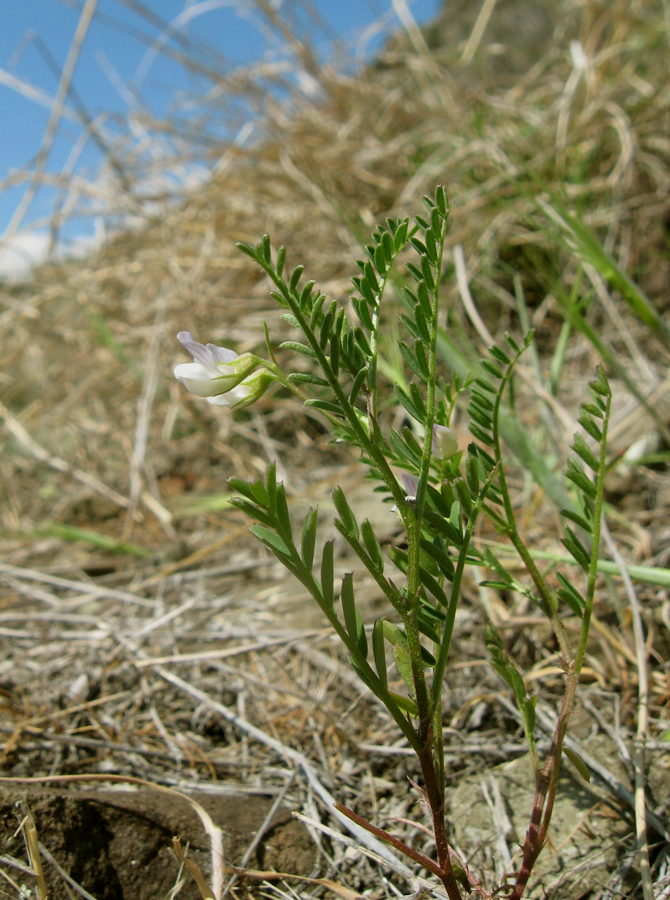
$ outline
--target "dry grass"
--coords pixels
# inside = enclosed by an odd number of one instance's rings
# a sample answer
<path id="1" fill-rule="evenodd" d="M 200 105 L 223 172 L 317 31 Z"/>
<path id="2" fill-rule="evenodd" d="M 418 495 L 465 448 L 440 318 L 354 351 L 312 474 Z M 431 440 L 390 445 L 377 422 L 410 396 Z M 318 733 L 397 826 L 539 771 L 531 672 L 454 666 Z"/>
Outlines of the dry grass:
<path id="1" fill-rule="evenodd" d="M 666 312 L 670 285 L 670 95 L 667 89 L 668 29 L 661 2 L 584 2 L 557 3 L 560 24 L 550 45 L 510 79 L 491 71 L 488 41 L 469 30 L 459 46 L 429 50 L 414 33 L 393 43 L 379 62 L 355 77 L 315 63 L 305 48 L 295 47 L 295 63 L 320 83 L 318 99 L 265 104 L 260 140 L 213 147 L 220 164 L 210 183 L 151 218 L 142 213 L 141 185 L 156 178 L 133 146 L 109 158 L 119 169 L 117 207 L 144 216 L 142 227 L 118 235 L 86 259 L 41 267 L 24 285 L 6 285 L 0 294 L 0 478 L 0 564 L 4 775 L 15 777 L 114 772 L 191 790 L 220 781 L 243 790 L 274 789 L 298 766 L 287 800 L 314 820 L 330 815 L 291 752 L 300 751 L 320 785 L 381 821 L 419 815 L 403 779 L 415 773 L 385 714 L 359 689 L 305 598 L 245 535 L 241 518 L 225 510 L 227 476 L 256 476 L 275 457 L 297 505 L 321 502 L 337 482 L 357 484 L 351 460 L 326 443 L 323 428 L 284 397 L 267 397 L 251 412 L 230 416 L 188 397 L 171 378 L 171 366 L 184 356 L 173 337 L 179 329 L 241 351 L 260 347 L 264 319 L 275 337 L 282 329 L 265 284 L 232 243 L 270 232 L 330 295 L 345 300 L 358 243 L 383 216 L 413 212 L 419 196 L 446 182 L 454 211 L 449 246 L 466 273 L 471 296 L 451 277 L 445 287 L 452 331 L 465 355 L 505 330 L 520 331 L 520 295 L 538 335 L 539 364 L 546 372 L 555 355 L 563 298 L 581 277 L 595 286 L 588 320 L 667 424 L 667 348 L 556 235 L 537 200 L 560 201 L 586 222 L 620 266 L 634 277 L 660 314 Z M 556 660 L 540 620 L 516 600 L 478 592 L 473 584 L 459 627 L 458 652 L 445 716 L 451 721 L 453 781 L 477 785 L 493 765 L 522 753 L 515 720 L 497 678 L 483 665 L 482 605 L 503 627 L 513 652 L 549 701 L 557 690 Z M 619 583 L 603 584 L 588 672 L 591 684 L 574 736 L 612 742 L 605 760 L 620 788 L 635 768 L 624 752 L 636 729 L 639 648 Z M 663 432 L 622 383 L 616 384 L 620 410 L 613 448 L 622 454 L 637 435 L 654 431 L 656 463 L 618 467 L 610 489 L 615 537 L 628 562 L 668 567 L 670 490 Z M 669 603 L 666 587 L 637 583 L 650 666 L 648 803 L 662 820 L 670 801 L 667 774 Z M 556 396 L 540 395 L 556 442 L 541 449 L 555 457 L 570 441 L 570 422 L 599 354 L 582 335 L 571 333 Z M 394 891 L 370 863 L 323 839 L 319 874 L 378 896 Z M 518 491 L 529 534 L 538 546 L 555 547 L 555 519 L 533 482 L 519 474 Z M 588 882 L 589 896 L 639 895 L 635 865 L 611 867 L 619 849 Z M 212 82 L 211 104 L 233 88 L 259 104 L 265 71 Z M 519 414 L 538 435 L 537 379 L 529 365 Z M 609 835 L 631 850 L 621 791 Z M 654 848 L 651 869 L 661 897 L 667 896 L 668 859 Z M 597 829 L 592 821 L 570 839 L 581 852 Z M 553 868 L 554 896 L 576 895 Z M 195 698 L 167 676 L 173 673 L 211 699 Z M 246 722 L 272 738 L 266 744 L 244 731 Z M 187 136 L 174 133 L 172 144 L 188 155 Z M 490 850 L 483 848 L 476 863 L 494 866 Z M 219 703 L 239 718 L 225 722 Z M 370 616 L 379 600 L 369 587 Z M 602 790 L 593 808 L 610 802 Z"/>

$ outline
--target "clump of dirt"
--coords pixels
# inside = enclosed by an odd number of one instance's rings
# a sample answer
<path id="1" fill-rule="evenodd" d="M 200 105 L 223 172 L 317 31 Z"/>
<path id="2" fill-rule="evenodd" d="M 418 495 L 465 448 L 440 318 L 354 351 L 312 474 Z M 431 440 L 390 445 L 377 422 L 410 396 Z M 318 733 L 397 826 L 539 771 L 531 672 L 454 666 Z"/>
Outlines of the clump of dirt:
<path id="1" fill-rule="evenodd" d="M 0 788 L 0 853 L 20 859 L 25 857 L 21 834 L 17 832 L 17 801 L 23 798 L 35 822 L 39 839 L 62 869 L 97 900 L 155 900 L 168 895 L 179 877 L 179 863 L 172 849 L 172 836 L 178 836 L 184 848 L 209 881 L 211 874 L 209 840 L 196 814 L 184 800 L 148 790 L 132 791 L 83 791 L 32 787 L 28 790 Z M 197 799 L 224 833 L 224 865 L 229 866 L 238 864 L 269 812 L 272 800 L 259 796 L 198 793 Z M 292 817 L 288 810 L 279 809 L 247 865 L 252 868 L 309 876 L 315 864 L 315 847 L 304 827 Z M 70 900 L 62 875 L 43 861 L 49 900 Z M 190 875 L 185 873 L 186 881 L 179 894 L 181 900 L 199 900 L 200 894 Z M 13 871 L 13 877 L 32 889 L 31 877 Z M 246 893 L 243 879 L 236 885 L 236 892 Z"/>

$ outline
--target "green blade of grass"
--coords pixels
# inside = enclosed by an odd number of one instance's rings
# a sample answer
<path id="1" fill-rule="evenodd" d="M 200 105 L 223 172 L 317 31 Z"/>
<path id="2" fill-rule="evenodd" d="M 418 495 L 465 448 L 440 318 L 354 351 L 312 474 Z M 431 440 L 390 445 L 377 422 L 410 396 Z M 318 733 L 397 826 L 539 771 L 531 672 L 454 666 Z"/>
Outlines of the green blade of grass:
<path id="1" fill-rule="evenodd" d="M 153 555 L 153 551 L 134 544 L 120 541 L 103 534 L 63 523 L 53 522 L 47 522 L 39 531 L 39 535 L 55 537 L 71 542 L 88 544 L 98 549 L 132 555 L 142 558 L 149 558 Z"/>
<path id="2" fill-rule="evenodd" d="M 547 218 L 558 227 L 559 232 L 567 246 L 576 254 L 583 263 L 593 266 L 599 274 L 628 304 L 637 317 L 652 330 L 670 349 L 670 335 L 667 328 L 651 302 L 637 284 L 627 275 L 604 249 L 593 233 L 582 219 L 569 213 L 556 198 L 552 198 L 551 203 L 541 199 L 536 202 Z"/>

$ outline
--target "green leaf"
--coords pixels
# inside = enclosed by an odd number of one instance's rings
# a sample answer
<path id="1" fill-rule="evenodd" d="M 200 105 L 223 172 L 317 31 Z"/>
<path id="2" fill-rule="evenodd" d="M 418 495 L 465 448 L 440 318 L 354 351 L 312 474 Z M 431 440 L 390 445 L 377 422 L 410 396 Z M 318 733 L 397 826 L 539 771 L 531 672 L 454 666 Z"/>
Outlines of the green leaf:
<path id="1" fill-rule="evenodd" d="M 398 642 L 393 648 L 393 657 L 399 673 L 409 690 L 414 692 L 414 685 L 411 660 L 408 648 L 404 642 Z"/>
<path id="2" fill-rule="evenodd" d="M 460 529 L 454 528 L 450 521 L 442 516 L 435 513 L 428 509 L 424 509 L 424 519 L 440 534 L 447 539 L 448 542 L 452 544 L 457 548 L 462 547 L 463 539 Z"/>
<path id="3" fill-rule="evenodd" d="M 578 421 L 591 437 L 599 443 L 602 439 L 602 432 L 601 430 L 591 416 L 582 409 L 582 414 L 580 416 Z"/>
<path id="4" fill-rule="evenodd" d="M 421 271 L 426 285 L 429 291 L 435 291 L 435 280 L 433 270 L 428 255 L 424 256 L 421 256 Z"/>
<path id="5" fill-rule="evenodd" d="M 359 531 L 355 516 L 348 503 L 341 487 L 337 486 L 332 492 L 332 499 L 346 533 L 353 537 L 358 543 L 359 537 Z"/>
<path id="6" fill-rule="evenodd" d="M 593 528 L 593 524 L 583 517 L 571 510 L 563 509 L 559 511 L 561 515 L 573 522 L 585 531 L 591 535 Z"/>
<path id="7" fill-rule="evenodd" d="M 395 254 L 392 236 L 386 231 L 384 231 L 381 236 L 381 243 L 386 258 L 387 268 L 392 264 Z"/>
<path id="8" fill-rule="evenodd" d="M 431 593 L 434 598 L 444 607 L 448 609 L 449 603 L 448 598 L 438 582 L 423 566 L 419 566 L 419 579 L 424 588 Z"/>
<path id="9" fill-rule="evenodd" d="M 322 308 L 326 298 L 325 294 L 319 293 L 314 299 L 314 301 L 310 315 L 310 328 L 315 329 L 320 317 L 322 314 Z"/>
<path id="10" fill-rule="evenodd" d="M 257 503 L 264 507 L 267 507 L 267 497 L 264 487 L 258 482 L 252 484 L 241 478 L 233 476 L 227 479 L 227 483 L 231 489 L 241 494 L 253 503 Z"/>
<path id="11" fill-rule="evenodd" d="M 310 399 L 305 402 L 305 406 L 331 413 L 334 415 L 342 417 L 344 415 L 340 407 L 336 404 L 326 400 L 316 399 Z"/>
<path id="12" fill-rule="evenodd" d="M 357 644 L 360 652 L 363 658 L 367 658 L 368 652 L 368 646 L 364 627 L 359 613 L 355 605 L 353 582 L 353 573 L 346 573 L 342 579 L 341 596 L 341 601 L 344 621 L 346 630 L 349 635 Z"/>
<path id="13" fill-rule="evenodd" d="M 287 314 L 282 314 L 281 319 L 285 321 L 293 327 L 297 329 L 301 330 L 300 324 L 296 317 L 291 313 L 285 313 Z"/>
<path id="14" fill-rule="evenodd" d="M 245 513 L 249 518 L 257 520 L 265 525 L 269 527 L 274 527 L 276 521 L 269 514 L 256 505 L 248 502 L 247 500 L 240 498 L 232 498 L 230 501 L 231 506 Z"/>
<path id="15" fill-rule="evenodd" d="M 474 379 L 473 384 L 477 385 L 480 389 L 489 393 L 497 394 L 497 390 L 494 386 L 484 379 L 480 377 Z M 490 408 L 493 408 L 492 404 Z"/>
<path id="16" fill-rule="evenodd" d="M 266 468 L 265 487 L 265 491 L 267 498 L 267 504 L 270 511 L 276 514 L 276 495 L 277 491 L 276 472 L 276 463 L 271 461 Z"/>
<path id="17" fill-rule="evenodd" d="M 374 264 L 380 276 L 384 277 L 387 270 L 387 263 L 384 248 L 379 244 L 374 251 Z"/>
<path id="18" fill-rule="evenodd" d="M 317 357 L 315 351 L 310 347 L 299 342 L 291 341 L 287 341 L 279 345 L 281 350 L 282 349 L 290 350 L 305 356 L 311 359 L 316 359 Z"/>
<path id="19" fill-rule="evenodd" d="M 481 366 L 490 374 L 499 379 L 503 379 L 504 375 L 503 371 L 496 365 L 491 361 L 487 359 L 483 359 L 481 362 Z"/>
<path id="20" fill-rule="evenodd" d="M 311 294 L 315 284 L 314 279 L 307 282 L 302 291 L 299 298 L 299 305 L 302 312 L 306 312 L 310 308 Z"/>
<path id="21" fill-rule="evenodd" d="M 442 573 L 448 580 L 452 580 L 454 575 L 455 570 L 454 563 L 442 547 L 435 541 L 431 541 L 421 538 L 421 549 L 436 561 Z"/>
<path id="22" fill-rule="evenodd" d="M 581 468 L 571 459 L 567 463 L 566 477 L 571 481 L 588 497 L 592 500 L 596 500 L 596 486 L 587 476 Z"/>
<path id="23" fill-rule="evenodd" d="M 585 601 L 574 587 L 561 573 L 557 573 L 557 579 L 562 587 L 557 591 L 558 595 L 575 614 L 582 619 L 585 606 Z"/>
<path id="24" fill-rule="evenodd" d="M 295 291 L 302 275 L 304 269 L 304 265 L 298 265 L 293 272 L 290 278 L 289 287 L 291 291 Z"/>
<path id="25" fill-rule="evenodd" d="M 288 536 L 292 541 L 292 529 L 284 485 L 280 482 L 277 486 L 276 499 L 276 514 L 285 536 Z"/>
<path id="26" fill-rule="evenodd" d="M 363 325 L 371 332 L 374 330 L 374 324 L 370 312 L 369 306 L 366 300 L 362 298 L 352 298 L 352 304 L 354 307 L 355 311 Z"/>
<path id="27" fill-rule="evenodd" d="M 425 241 L 426 251 L 431 263 L 434 265 L 437 263 L 438 255 L 438 250 L 434 235 L 431 230 L 425 231 Z"/>
<path id="28" fill-rule="evenodd" d="M 450 208 L 445 189 L 442 185 L 438 185 L 435 194 L 435 200 L 437 208 L 442 217 L 445 218 L 449 215 Z"/>
<path id="29" fill-rule="evenodd" d="M 585 782 L 590 782 L 591 778 L 590 771 L 580 756 L 574 751 L 569 748 L 564 746 L 563 748 L 563 752 L 573 765 Z"/>
<path id="30" fill-rule="evenodd" d="M 398 222 L 398 227 L 393 236 L 393 243 L 394 253 L 397 255 L 406 244 L 409 222 L 410 221 L 406 218 Z"/>
<path id="31" fill-rule="evenodd" d="M 286 249 L 283 245 L 279 247 L 277 252 L 276 265 L 275 267 L 278 277 L 282 276 L 286 255 Z"/>
<path id="32" fill-rule="evenodd" d="M 501 363 L 506 366 L 511 365 L 511 360 L 509 356 L 500 348 L 494 345 L 488 348 L 489 354 L 497 361 Z"/>
<path id="33" fill-rule="evenodd" d="M 421 333 L 418 328 L 415 322 L 403 313 L 400 317 L 400 320 L 414 338 L 421 338 Z"/>
<path id="34" fill-rule="evenodd" d="M 389 443 L 393 451 L 398 458 L 410 464 L 418 467 L 420 463 L 420 459 L 407 447 L 406 443 L 398 433 L 394 429 L 390 429 L 389 434 Z"/>
<path id="35" fill-rule="evenodd" d="M 361 534 L 368 554 L 380 573 L 384 571 L 384 560 L 381 545 L 377 538 L 372 526 L 366 517 L 361 523 Z"/>
<path id="36" fill-rule="evenodd" d="M 334 541 L 330 540 L 324 545 L 321 564 L 321 585 L 323 597 L 327 608 L 332 609 L 334 605 Z"/>
<path id="37" fill-rule="evenodd" d="M 580 566 L 588 573 L 590 565 L 590 559 L 587 551 L 577 537 L 574 531 L 565 525 L 565 536 L 560 540 Z"/>
<path id="38" fill-rule="evenodd" d="M 398 341 L 398 347 L 403 358 L 403 359 L 408 366 L 417 376 L 423 380 L 426 380 L 428 376 L 423 370 L 413 351 L 402 341 Z"/>
<path id="39" fill-rule="evenodd" d="M 349 396 L 349 403 L 353 405 L 355 402 L 368 375 L 368 369 L 364 367 L 360 369 L 354 381 Z"/>
<path id="40" fill-rule="evenodd" d="M 311 571 L 313 565 L 315 545 L 318 521 L 318 508 L 311 508 L 305 518 L 303 526 L 301 546 L 301 554 L 303 562 L 307 570 Z"/>
<path id="41" fill-rule="evenodd" d="M 385 646 L 383 624 L 383 619 L 377 619 L 374 624 L 372 634 L 372 639 L 373 655 L 378 676 L 384 687 L 388 688 L 388 678 L 386 660 Z"/>
<path id="42" fill-rule="evenodd" d="M 597 474 L 599 467 L 599 460 L 579 434 L 575 434 L 572 448 L 591 469 Z"/>
<path id="43" fill-rule="evenodd" d="M 486 431 L 475 423 L 471 421 L 470 426 L 470 431 L 475 438 L 483 443 L 487 446 L 492 447 L 494 446 L 494 441 L 491 435 Z"/>
<path id="44" fill-rule="evenodd" d="M 296 383 L 304 383 L 327 387 L 329 382 L 325 379 L 310 373 L 297 372 L 299 373 L 292 373 L 287 376 L 289 381 Z"/>
<path id="45" fill-rule="evenodd" d="M 291 556 L 289 548 L 278 534 L 270 529 L 262 525 L 254 524 L 249 527 L 250 532 L 284 562 L 284 558 L 290 560 Z"/>
<path id="46" fill-rule="evenodd" d="M 244 253 L 253 259 L 254 261 L 258 261 L 257 256 L 257 252 L 255 247 L 245 242 L 237 242 L 235 245 L 237 249 Z"/>
<path id="47" fill-rule="evenodd" d="M 415 701 L 394 691 L 389 691 L 389 694 L 399 708 L 403 711 L 414 717 L 418 716 L 418 708 Z"/>
<path id="48" fill-rule="evenodd" d="M 394 392 L 398 398 L 401 404 L 410 415 L 423 426 L 426 417 L 425 406 L 416 404 L 414 399 L 407 394 L 399 384 L 394 384 Z"/>
<path id="49" fill-rule="evenodd" d="M 271 265 L 271 243 L 269 234 L 264 234 L 259 245 L 260 254 L 267 265 Z"/>

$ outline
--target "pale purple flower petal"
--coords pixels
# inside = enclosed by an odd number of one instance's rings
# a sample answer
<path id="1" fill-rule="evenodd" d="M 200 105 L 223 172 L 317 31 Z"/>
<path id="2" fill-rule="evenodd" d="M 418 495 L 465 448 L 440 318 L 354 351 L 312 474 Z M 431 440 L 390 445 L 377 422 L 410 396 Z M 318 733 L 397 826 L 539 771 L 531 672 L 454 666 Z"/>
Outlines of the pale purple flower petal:
<path id="1" fill-rule="evenodd" d="M 419 480 L 417 476 L 411 475 L 404 471 L 401 471 L 401 476 L 405 490 L 408 499 L 415 499 L 417 494 Z"/>
<path id="2" fill-rule="evenodd" d="M 211 344 L 206 346 L 194 340 L 190 332 L 185 331 L 178 333 L 177 338 L 198 363 L 207 369 L 213 372 L 218 372 L 217 367 L 217 363 L 229 363 L 236 359 L 239 355 L 233 351 Z"/>

